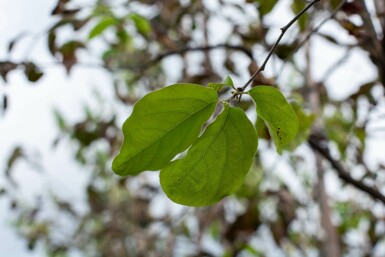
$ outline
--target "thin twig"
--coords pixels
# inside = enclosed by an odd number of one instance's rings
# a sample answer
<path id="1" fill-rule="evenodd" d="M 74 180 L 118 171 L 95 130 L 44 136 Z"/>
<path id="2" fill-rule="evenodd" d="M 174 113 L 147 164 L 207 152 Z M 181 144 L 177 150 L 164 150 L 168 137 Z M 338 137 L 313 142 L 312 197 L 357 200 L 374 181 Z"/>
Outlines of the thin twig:
<path id="1" fill-rule="evenodd" d="M 328 21 L 334 18 L 338 11 L 340 10 L 347 0 L 342 0 L 338 5 L 330 14 L 330 15 L 319 24 L 310 31 L 306 36 L 288 55 L 285 59 L 282 65 L 280 71 L 280 73 L 281 75 L 287 61 L 293 56 L 294 52 L 295 53 L 309 40 L 314 33 L 318 32 L 321 27 Z"/>
<path id="2" fill-rule="evenodd" d="M 252 60 L 254 60 L 252 51 L 244 46 L 228 44 L 224 43 L 225 44 L 209 45 L 205 46 L 189 47 L 182 48 L 180 49 L 167 51 L 163 53 L 159 54 L 146 63 L 143 64 L 138 67 L 131 67 L 140 70 L 141 74 L 140 74 L 136 77 L 138 77 L 142 76 L 143 72 L 144 72 L 152 66 L 158 63 L 164 59 L 170 56 L 175 55 L 182 55 L 188 52 L 207 51 L 209 51 L 223 48 L 224 49 L 238 51 L 242 52 Z M 125 70 L 128 67 L 124 67 Z"/>
<path id="3" fill-rule="evenodd" d="M 321 141 L 317 135 L 313 135 L 309 137 L 308 142 L 313 149 L 323 156 L 331 165 L 337 172 L 339 177 L 347 183 L 350 184 L 373 197 L 375 199 L 385 204 L 385 196 L 379 191 L 372 187 L 366 185 L 362 182 L 354 179 L 344 168 L 339 162 L 332 157 L 330 153 L 328 148 L 323 144 L 327 143 L 321 139 Z"/>
<path id="4" fill-rule="evenodd" d="M 288 24 L 281 28 L 281 33 L 269 52 L 261 66 L 259 68 L 250 78 L 245 84 L 242 88 L 243 92 L 247 87 L 255 78 L 258 74 L 264 70 L 266 65 L 276 48 L 279 43 L 288 29 L 299 19 L 302 15 L 316 3 L 320 1 L 321 0 L 313 0 L 312 2 L 308 4 L 305 8 L 294 17 Z"/>

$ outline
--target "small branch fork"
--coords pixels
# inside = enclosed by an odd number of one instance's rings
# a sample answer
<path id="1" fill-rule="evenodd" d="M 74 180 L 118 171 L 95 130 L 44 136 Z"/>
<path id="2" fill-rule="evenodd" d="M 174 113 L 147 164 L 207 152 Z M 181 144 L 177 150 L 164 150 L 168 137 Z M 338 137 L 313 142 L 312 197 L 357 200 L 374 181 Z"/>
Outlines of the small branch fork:
<path id="1" fill-rule="evenodd" d="M 249 86 L 258 74 L 264 70 L 266 65 L 276 48 L 279 43 L 288 29 L 309 9 L 315 4 L 321 0 L 313 0 L 312 2 L 308 4 L 305 8 L 294 17 L 288 24 L 281 28 L 281 33 L 280 35 L 272 47 L 264 61 L 257 71 L 255 72 L 245 84 L 242 88 L 242 92 Z"/>
<path id="2" fill-rule="evenodd" d="M 308 140 L 308 142 L 312 149 L 316 151 L 328 161 L 338 174 L 339 177 L 347 183 L 368 194 L 375 199 L 385 204 L 385 196 L 381 192 L 376 189 L 372 187 L 368 186 L 362 182 L 354 179 L 337 160 L 334 159 L 331 155 L 328 148 L 324 145 L 327 143 L 324 139 L 320 139 L 317 135 L 311 135 Z"/>

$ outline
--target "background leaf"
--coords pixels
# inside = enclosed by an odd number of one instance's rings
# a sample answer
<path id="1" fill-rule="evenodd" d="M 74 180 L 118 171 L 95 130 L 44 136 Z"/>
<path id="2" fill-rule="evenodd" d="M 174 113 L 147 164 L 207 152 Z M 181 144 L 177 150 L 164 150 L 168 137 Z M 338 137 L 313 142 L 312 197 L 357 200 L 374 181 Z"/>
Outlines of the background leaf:
<path id="1" fill-rule="evenodd" d="M 118 23 L 116 19 L 112 17 L 105 17 L 98 23 L 93 28 L 89 33 L 88 38 L 89 40 L 94 38 L 98 36 L 104 32 L 108 27 L 115 25 Z"/>
<path id="2" fill-rule="evenodd" d="M 291 6 L 291 10 L 292 9 L 294 14 L 296 14 L 300 12 L 306 6 L 306 2 L 301 0 L 294 0 Z M 307 12 L 300 17 L 299 18 L 296 24 L 297 24 L 301 31 L 304 31 L 308 22 L 309 18 L 309 14 Z"/>
<path id="3" fill-rule="evenodd" d="M 139 33 L 143 35 L 148 35 L 151 31 L 151 26 L 148 20 L 142 16 L 136 13 L 133 13 L 129 15 L 130 19 L 133 21 L 136 28 Z"/>
<path id="4" fill-rule="evenodd" d="M 28 62 L 24 64 L 24 68 L 25 68 L 24 72 L 26 76 L 29 81 L 34 82 L 38 81 L 44 74 L 43 73 L 35 64 L 31 62 Z"/>
<path id="5" fill-rule="evenodd" d="M 282 152 L 282 148 L 285 146 L 296 137 L 298 130 L 298 122 L 297 117 L 293 109 L 279 90 L 269 86 L 256 86 L 248 92 L 255 102 L 258 116 L 265 121 L 278 152 L 280 155 Z"/>
<path id="6" fill-rule="evenodd" d="M 277 2 L 276 0 L 256 0 L 255 3 L 256 1 L 259 5 L 258 8 L 261 15 L 263 15 L 267 14 L 272 11 L 272 10 L 275 6 Z"/>
<path id="7" fill-rule="evenodd" d="M 303 108 L 300 104 L 296 102 L 292 102 L 291 105 L 296 114 L 298 120 L 300 121 L 298 129 L 299 127 L 298 132 L 295 138 L 291 141 L 286 149 L 288 149 L 292 151 L 297 147 L 303 143 L 306 142 L 311 133 L 311 129 L 314 121 L 315 121 L 316 117 L 313 113 L 309 113 L 305 112 Z"/>
<path id="8" fill-rule="evenodd" d="M 234 86 L 234 84 L 230 76 L 227 76 L 224 82 L 222 83 L 211 83 L 213 82 L 208 83 L 208 87 L 215 89 L 216 91 L 220 91 L 222 88 L 226 86 L 231 87 L 235 89 Z"/>
<path id="9" fill-rule="evenodd" d="M 177 203 L 192 206 L 206 206 L 214 203 L 237 190 L 242 183 L 252 163 L 258 144 L 258 138 L 254 127 L 242 109 L 225 105 L 224 109 L 212 124 L 209 125 L 203 134 L 190 148 L 185 158 L 174 161 L 168 166 L 160 171 L 160 182 L 164 191 L 170 199 Z"/>
<path id="10" fill-rule="evenodd" d="M 190 84 L 176 84 L 153 92 L 143 97 L 134 107 L 132 115 L 127 119 L 123 126 L 124 140 L 120 153 L 115 158 L 112 165 L 114 172 L 121 176 L 134 175 L 146 170 L 158 170 L 164 167 L 177 154 L 187 149 L 199 135 L 202 126 L 212 114 L 215 108 L 218 98 L 216 91 L 202 86 Z"/>

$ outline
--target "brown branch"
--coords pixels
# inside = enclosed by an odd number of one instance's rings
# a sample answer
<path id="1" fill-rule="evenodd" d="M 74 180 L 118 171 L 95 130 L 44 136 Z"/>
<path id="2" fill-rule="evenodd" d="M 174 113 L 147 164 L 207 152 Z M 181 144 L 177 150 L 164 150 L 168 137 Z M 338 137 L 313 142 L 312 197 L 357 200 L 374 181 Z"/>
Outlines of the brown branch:
<path id="1" fill-rule="evenodd" d="M 239 51 L 244 53 L 246 55 L 251 59 L 253 59 L 253 56 L 252 51 L 247 48 L 243 46 L 227 44 L 219 44 L 217 45 L 200 46 L 196 47 L 187 47 L 176 50 L 168 51 L 164 53 L 160 54 L 150 61 L 146 66 L 149 66 L 157 63 L 163 59 L 172 55 L 180 55 L 184 54 L 188 52 L 203 51 L 209 51 L 222 48 L 226 49 Z"/>
<path id="2" fill-rule="evenodd" d="M 252 51 L 246 47 L 240 45 L 236 45 L 228 44 L 224 43 L 224 44 L 211 45 L 203 46 L 191 47 L 187 47 L 175 50 L 171 50 L 161 53 L 157 55 L 147 62 L 140 65 L 136 65 L 132 67 L 120 67 L 123 69 L 136 69 L 141 72 L 135 77 L 137 78 L 141 77 L 145 71 L 154 65 L 166 58 L 173 55 L 182 55 L 188 52 L 204 52 L 219 49 L 224 49 L 237 51 L 242 52 L 252 60 L 254 60 Z"/>
<path id="3" fill-rule="evenodd" d="M 328 161 L 338 174 L 339 177 L 347 183 L 368 194 L 374 198 L 374 199 L 379 201 L 385 204 L 385 196 L 381 192 L 376 189 L 372 187 L 368 186 L 362 182 L 354 179 L 345 169 L 340 163 L 332 157 L 326 145 L 324 145 L 328 142 L 314 134 L 309 137 L 308 142 L 312 149 L 316 151 L 321 155 Z"/>
<path id="4" fill-rule="evenodd" d="M 242 88 L 242 93 L 258 74 L 264 70 L 266 65 L 276 48 L 279 43 L 288 29 L 299 19 L 302 15 L 316 3 L 320 1 L 321 0 L 314 0 L 310 3 L 292 19 L 288 24 L 281 28 L 281 33 L 269 52 L 262 64 L 259 68 L 250 78 L 245 84 Z"/>
<path id="5" fill-rule="evenodd" d="M 370 13 L 367 7 L 365 0 L 357 0 L 362 8 L 360 15 L 363 21 L 363 27 L 368 36 L 370 40 L 366 40 L 367 46 L 362 45 L 362 48 L 368 51 L 373 62 L 377 66 L 379 74 L 380 81 L 385 88 L 385 55 L 383 47 L 381 42 L 378 36 Z"/>
<path id="6" fill-rule="evenodd" d="M 182 55 L 188 52 L 200 52 L 209 51 L 219 49 L 224 49 L 237 51 L 242 52 L 248 57 L 252 60 L 254 60 L 253 54 L 251 50 L 243 46 L 238 45 L 224 44 L 216 44 L 218 45 L 213 45 L 193 47 L 187 47 L 175 50 L 167 51 L 159 54 L 152 59 L 145 63 L 137 65 L 131 66 L 118 67 L 117 69 L 123 69 L 125 70 L 130 69 L 134 69 L 145 70 L 161 61 L 166 58 L 173 55 Z M 75 65 L 80 65 L 85 67 L 96 68 L 103 68 L 107 70 L 112 70 L 104 64 L 92 63 L 83 63 L 79 62 Z M 52 67 L 52 63 L 45 64 L 47 68 Z M 61 62 L 56 62 L 55 65 L 61 65 Z"/>
<path id="7" fill-rule="evenodd" d="M 383 0 L 374 0 L 375 7 L 376 9 L 376 13 L 380 22 L 382 28 L 383 34 L 385 34 L 385 3 Z M 383 41 L 385 37 L 385 35 L 383 37 Z"/>
<path id="8" fill-rule="evenodd" d="M 304 39 L 302 39 L 298 45 L 291 51 L 285 59 L 282 65 L 280 71 L 280 73 L 281 75 L 284 68 L 284 67 L 287 62 L 293 55 L 295 53 L 310 39 L 313 34 L 317 33 L 322 26 L 328 21 L 334 18 L 339 10 L 340 10 L 347 0 L 341 0 L 337 7 L 330 13 L 330 15 L 319 24 L 315 27 L 306 35 Z"/>
<path id="9" fill-rule="evenodd" d="M 201 52 L 210 51 L 218 49 L 224 49 L 237 51 L 242 52 L 248 57 L 252 60 L 254 60 L 253 54 L 251 50 L 243 46 L 237 45 L 228 44 L 223 44 L 212 45 L 192 47 L 187 47 L 175 50 L 170 50 L 159 54 L 147 62 L 142 64 L 127 67 L 127 66 L 122 67 L 118 67 L 118 69 L 132 69 L 145 70 L 161 61 L 166 58 L 173 55 L 182 55 L 188 52 Z M 104 68 L 110 70 L 112 70 L 103 64 L 98 64 L 76 63 L 83 65 L 81 66 L 90 67 Z M 57 64 L 61 64 L 60 62 Z"/>

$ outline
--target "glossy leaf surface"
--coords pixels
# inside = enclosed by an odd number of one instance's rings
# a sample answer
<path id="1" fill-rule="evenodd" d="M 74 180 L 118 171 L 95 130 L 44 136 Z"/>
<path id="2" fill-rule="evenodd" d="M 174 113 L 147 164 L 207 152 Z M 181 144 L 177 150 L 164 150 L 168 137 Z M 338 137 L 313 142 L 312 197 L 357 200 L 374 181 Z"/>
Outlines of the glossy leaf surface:
<path id="1" fill-rule="evenodd" d="M 124 141 L 120 152 L 113 161 L 112 168 L 114 172 L 121 176 L 134 175 L 146 170 L 158 170 L 166 166 L 175 155 L 187 149 L 199 135 L 202 126 L 212 114 L 219 99 L 215 90 L 192 84 L 176 84 L 153 92 L 145 96 L 135 104 L 132 114 L 126 121 L 123 126 Z"/>
<path id="2" fill-rule="evenodd" d="M 278 89 L 270 86 L 256 86 L 248 92 L 255 102 L 258 116 L 265 121 L 278 153 L 281 154 L 283 147 L 292 141 L 296 137 L 298 130 L 298 122 L 297 117 L 292 107 Z"/>
<path id="3" fill-rule="evenodd" d="M 234 193 L 242 183 L 251 166 L 258 144 L 258 138 L 254 127 L 242 109 L 225 105 L 224 109 L 214 122 L 210 124 L 202 135 L 193 144 L 184 158 L 174 161 L 168 166 L 161 170 L 160 177 L 161 186 L 169 198 L 175 202 L 180 204 L 192 206 L 203 206 L 210 205 L 217 202 L 226 196 Z"/>

